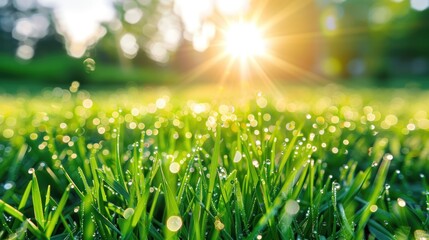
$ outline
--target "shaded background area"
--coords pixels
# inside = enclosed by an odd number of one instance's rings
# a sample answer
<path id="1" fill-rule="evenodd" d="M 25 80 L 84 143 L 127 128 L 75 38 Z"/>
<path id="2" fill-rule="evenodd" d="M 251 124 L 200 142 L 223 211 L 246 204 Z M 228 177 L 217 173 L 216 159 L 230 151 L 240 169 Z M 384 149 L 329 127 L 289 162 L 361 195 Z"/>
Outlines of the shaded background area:
<path id="1" fill-rule="evenodd" d="M 181 82 L 191 72 L 223 51 L 221 44 L 224 31 L 231 22 L 241 19 L 256 21 L 263 29 L 269 45 L 270 54 L 287 64 L 274 64 L 269 61 L 259 61 L 269 78 L 278 81 L 294 81 L 314 75 L 337 81 L 348 82 L 368 81 L 388 85 L 393 82 L 416 82 L 424 86 L 429 83 L 429 0 L 265 0 L 261 1 L 251 0 L 93 0 L 0 0 L 0 80 L 3 87 L 21 83 L 40 83 L 69 84 L 73 81 L 84 83 L 119 83 L 126 82 L 158 84 Z M 216 81 L 225 69 L 225 61 L 209 67 L 195 77 L 197 81 Z M 235 76 L 232 72 L 230 78 Z"/>

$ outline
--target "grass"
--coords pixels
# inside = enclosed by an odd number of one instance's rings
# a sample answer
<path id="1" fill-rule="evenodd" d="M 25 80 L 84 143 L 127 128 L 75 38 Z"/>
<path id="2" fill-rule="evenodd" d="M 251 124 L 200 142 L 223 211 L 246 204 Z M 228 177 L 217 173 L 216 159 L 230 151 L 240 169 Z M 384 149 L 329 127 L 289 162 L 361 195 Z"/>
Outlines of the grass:
<path id="1" fill-rule="evenodd" d="M 32 97 L 24 95 L 0 96 L 0 238 L 21 239 L 120 239 L 318 239 L 427 239 L 429 235 L 429 189 L 426 177 L 429 173 L 429 123 L 425 91 L 348 89 L 335 86 L 311 88 L 300 87 L 280 88 L 281 98 L 273 94 L 253 92 L 242 95 L 233 91 L 219 95 L 210 88 L 199 87 L 185 91 L 158 89 L 133 89 L 90 93 L 72 86 L 69 90 L 57 88 Z"/>

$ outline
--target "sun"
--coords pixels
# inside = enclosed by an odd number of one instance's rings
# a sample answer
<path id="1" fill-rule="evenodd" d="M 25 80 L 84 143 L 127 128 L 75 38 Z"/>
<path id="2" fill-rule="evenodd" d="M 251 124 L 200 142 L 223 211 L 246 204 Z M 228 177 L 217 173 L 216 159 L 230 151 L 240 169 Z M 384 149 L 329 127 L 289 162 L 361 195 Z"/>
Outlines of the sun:
<path id="1" fill-rule="evenodd" d="M 255 86 L 267 88 L 278 96 L 281 96 L 276 83 L 273 78 L 282 78 L 281 72 L 289 76 L 296 76 L 298 80 L 310 83 L 320 83 L 328 81 L 324 78 L 283 59 L 285 52 L 279 52 L 275 49 L 285 47 L 285 38 L 290 43 L 307 37 L 318 36 L 318 33 L 294 33 L 286 35 L 279 35 L 276 29 L 279 22 L 288 17 L 304 6 L 309 1 L 302 1 L 291 9 L 286 8 L 261 22 L 264 8 L 270 1 L 260 1 L 262 4 L 257 12 L 247 16 L 241 15 L 234 19 L 220 16 L 215 29 L 216 35 L 212 44 L 213 47 L 210 52 L 209 57 L 203 61 L 196 67 L 183 76 L 184 82 L 188 83 L 198 79 L 207 72 L 218 74 L 216 78 L 219 83 L 219 94 L 220 98 L 225 85 L 230 85 L 238 83 L 238 88 L 244 93 L 254 90 Z M 217 68 L 218 72 L 212 71 Z"/>
<path id="2" fill-rule="evenodd" d="M 260 56 L 266 53 L 266 43 L 264 39 L 263 35 L 259 28 L 255 24 L 248 22 L 237 22 L 231 24 L 225 33 L 225 44 L 226 52 L 234 57 L 243 58 L 247 58 L 256 56 Z"/>

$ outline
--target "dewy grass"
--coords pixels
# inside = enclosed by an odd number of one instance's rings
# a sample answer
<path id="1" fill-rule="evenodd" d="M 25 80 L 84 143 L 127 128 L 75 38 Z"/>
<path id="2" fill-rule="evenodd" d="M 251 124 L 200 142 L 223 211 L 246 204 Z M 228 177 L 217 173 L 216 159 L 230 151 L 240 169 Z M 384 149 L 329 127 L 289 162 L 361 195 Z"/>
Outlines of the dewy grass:
<path id="1" fill-rule="evenodd" d="M 248 239 L 427 239 L 429 235 L 429 191 L 426 177 L 429 173 L 429 114 L 426 109 L 426 92 L 397 91 L 391 100 L 376 95 L 375 91 L 320 88 L 313 90 L 295 87 L 280 98 L 254 93 L 248 99 L 234 96 L 218 99 L 202 88 L 190 92 L 193 97 L 186 97 L 188 93 L 161 94 L 133 89 L 120 92 L 90 94 L 85 91 L 71 91 L 57 88 L 34 98 L 2 96 L 0 103 L 0 238 L 37 239 Z"/>

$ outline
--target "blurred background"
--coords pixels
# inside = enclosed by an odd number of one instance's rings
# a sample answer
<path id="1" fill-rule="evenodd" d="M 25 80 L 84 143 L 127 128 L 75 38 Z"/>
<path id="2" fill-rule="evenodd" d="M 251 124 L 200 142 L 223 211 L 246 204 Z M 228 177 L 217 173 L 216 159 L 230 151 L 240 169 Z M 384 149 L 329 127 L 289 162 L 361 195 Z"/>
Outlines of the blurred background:
<path id="1" fill-rule="evenodd" d="M 69 84 L 75 80 L 85 84 L 146 83 L 150 84 L 177 83 L 190 76 L 193 81 L 217 81 L 226 70 L 232 79 L 237 75 L 235 66 L 227 66 L 227 57 L 217 57 L 225 51 L 224 41 L 226 29 L 235 21 L 251 21 L 260 28 L 266 41 L 269 57 L 257 59 L 258 65 L 263 71 L 265 77 L 274 81 L 297 82 L 303 79 L 317 81 L 321 79 L 339 82 L 369 82 L 383 85 L 416 83 L 420 86 L 429 85 L 429 0 L 0 0 L 0 88 L 10 85 L 34 83 Z"/>

